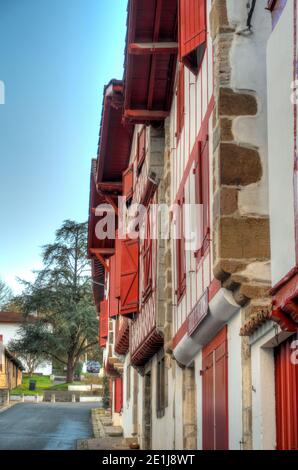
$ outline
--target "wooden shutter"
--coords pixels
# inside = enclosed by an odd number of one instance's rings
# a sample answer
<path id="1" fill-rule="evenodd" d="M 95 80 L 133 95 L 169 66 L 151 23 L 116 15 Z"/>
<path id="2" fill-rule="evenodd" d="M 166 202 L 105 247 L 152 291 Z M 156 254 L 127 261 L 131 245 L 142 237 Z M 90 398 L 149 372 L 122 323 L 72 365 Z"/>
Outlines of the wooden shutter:
<path id="1" fill-rule="evenodd" d="M 127 201 L 129 201 L 132 199 L 133 193 L 133 165 L 130 165 L 127 170 L 123 172 L 123 196 L 126 197 Z"/>
<path id="2" fill-rule="evenodd" d="M 207 36 L 206 7 L 206 0 L 179 0 L 179 44 L 180 60 L 184 62 L 193 72 L 197 72 L 201 62 L 205 48 Z"/>
<path id="3" fill-rule="evenodd" d="M 103 300 L 100 304 L 100 312 L 99 333 L 99 339 L 100 347 L 104 348 L 106 345 L 106 341 L 108 337 L 108 302 L 107 300 Z"/>
<path id="4" fill-rule="evenodd" d="M 122 409 L 123 405 L 123 382 L 121 377 L 116 377 L 114 383 L 114 412 L 116 413 L 120 413 Z"/>
<path id="5" fill-rule="evenodd" d="M 199 234 L 201 243 L 197 252 L 195 253 L 199 261 L 204 255 L 210 243 L 210 217 L 209 186 L 209 141 L 207 136 L 205 141 L 198 141 L 198 148 L 195 172 L 196 204 L 200 205 L 198 212 L 199 221 L 198 226 Z"/>
<path id="6" fill-rule="evenodd" d="M 185 112 L 185 75 L 184 66 L 181 62 L 179 65 L 179 70 L 177 87 L 176 96 L 176 136 L 178 140 L 179 140 L 182 130 L 184 126 Z"/>
<path id="7" fill-rule="evenodd" d="M 203 450 L 224 450 L 228 449 L 228 372 L 227 343 L 227 328 L 225 327 L 203 350 L 203 436 Z"/>
<path id="8" fill-rule="evenodd" d="M 142 301 L 145 302 L 152 290 L 152 247 L 151 224 L 151 216 L 150 205 L 147 210 L 146 217 L 145 236 L 143 241 L 142 258 L 143 267 L 142 292 Z"/>
<path id="9" fill-rule="evenodd" d="M 121 254 L 120 289 L 120 302 L 121 300 L 120 313 L 123 315 L 137 313 L 139 308 L 139 240 L 134 240 L 128 239 L 122 241 Z"/>
<path id="10" fill-rule="evenodd" d="M 298 394 L 298 366 L 292 363 L 291 356 L 294 352 L 291 346 L 293 341 L 298 339 L 297 334 L 279 345 L 275 350 L 275 379 L 276 401 L 276 423 L 277 445 L 277 450 L 298 450 L 298 404 L 297 400 Z"/>
<path id="11" fill-rule="evenodd" d="M 117 229 L 116 233 L 115 248 L 115 271 L 116 269 L 115 278 L 115 295 L 119 300 L 120 298 L 120 290 L 121 278 L 120 274 L 121 270 L 121 257 L 122 241 L 123 240 L 119 239 L 119 234 Z"/>
<path id="12" fill-rule="evenodd" d="M 115 255 L 111 257 L 110 256 L 109 266 L 110 264 L 109 281 L 109 316 L 112 317 L 116 317 L 119 313 L 119 298 L 117 298 L 116 293 L 116 255 Z"/>
<path id="13" fill-rule="evenodd" d="M 176 215 L 176 259 L 177 285 L 176 294 L 179 302 L 184 294 L 186 286 L 186 270 L 185 249 L 184 226 L 183 206 L 185 199 L 183 194 L 182 199 L 178 203 L 180 209 Z"/>
<path id="14" fill-rule="evenodd" d="M 143 126 L 141 130 L 138 134 L 137 145 L 137 164 L 139 171 L 145 159 L 146 153 L 146 126 Z"/>

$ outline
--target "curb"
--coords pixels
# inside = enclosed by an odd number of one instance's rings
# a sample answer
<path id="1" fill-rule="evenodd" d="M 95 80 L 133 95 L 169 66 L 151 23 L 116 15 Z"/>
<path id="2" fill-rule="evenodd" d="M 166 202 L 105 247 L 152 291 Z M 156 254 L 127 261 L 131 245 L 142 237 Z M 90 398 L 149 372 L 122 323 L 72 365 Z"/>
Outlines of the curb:
<path id="1" fill-rule="evenodd" d="M 15 403 L 11 403 L 8 405 L 1 407 L 0 408 L 0 414 L 6 411 L 12 407 L 20 403 L 21 402 L 17 402 Z"/>

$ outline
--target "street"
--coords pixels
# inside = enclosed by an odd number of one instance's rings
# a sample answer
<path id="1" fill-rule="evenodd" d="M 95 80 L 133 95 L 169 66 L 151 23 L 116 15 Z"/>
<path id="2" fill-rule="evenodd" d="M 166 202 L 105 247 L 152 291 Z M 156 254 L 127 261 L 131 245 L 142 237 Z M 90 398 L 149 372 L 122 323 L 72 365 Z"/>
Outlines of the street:
<path id="1" fill-rule="evenodd" d="M 84 404 L 58 403 L 54 404 L 18 404 L 0 414 L 0 450 L 68 450 L 75 449 L 76 439 L 92 437 L 92 430 L 90 410 L 95 406 L 92 403 Z"/>

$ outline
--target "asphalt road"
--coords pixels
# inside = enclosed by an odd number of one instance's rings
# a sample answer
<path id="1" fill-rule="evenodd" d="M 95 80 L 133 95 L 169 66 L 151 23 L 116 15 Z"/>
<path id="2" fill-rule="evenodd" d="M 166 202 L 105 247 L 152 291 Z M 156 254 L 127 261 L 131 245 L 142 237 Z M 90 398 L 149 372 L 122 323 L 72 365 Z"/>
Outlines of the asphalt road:
<path id="1" fill-rule="evenodd" d="M 92 437 L 91 415 L 90 410 L 95 407 L 93 403 L 85 404 L 59 403 L 53 404 L 49 403 L 39 404 L 23 403 L 25 404 L 18 404 L 5 411 L 0 414 L 0 450 L 64 450 L 75 449 L 77 439 Z"/>

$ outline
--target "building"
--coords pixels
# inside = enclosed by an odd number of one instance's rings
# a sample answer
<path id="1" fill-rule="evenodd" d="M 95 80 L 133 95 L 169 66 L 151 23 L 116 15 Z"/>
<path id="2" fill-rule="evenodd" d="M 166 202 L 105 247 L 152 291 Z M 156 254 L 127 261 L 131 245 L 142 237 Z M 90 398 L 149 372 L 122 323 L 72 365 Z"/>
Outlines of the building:
<path id="1" fill-rule="evenodd" d="M 0 311 L 0 335 L 2 335 L 4 346 L 8 346 L 10 341 L 18 338 L 18 330 L 25 320 L 24 316 L 20 313 L 16 312 L 12 312 Z M 49 360 L 38 365 L 35 370 L 34 373 L 45 375 L 52 375 L 52 364 Z M 34 321 L 35 316 L 30 316 L 28 320 Z M 23 362 L 26 370 L 26 362 L 23 358 Z"/>
<path id="2" fill-rule="evenodd" d="M 10 353 L 8 349 L 4 347 L 3 340 L 2 336 L 0 334 L 0 405 L 7 402 L 9 399 L 9 391 L 18 386 L 22 383 L 22 375 L 23 367 L 20 361 Z"/>
<path id="3" fill-rule="evenodd" d="M 289 90 L 296 75 L 296 2 L 287 1 L 191 0 L 129 0 L 123 82 L 112 81 L 105 89 L 98 156 L 92 163 L 89 223 L 89 255 L 91 259 L 95 301 L 100 317 L 100 345 L 104 351 L 106 374 L 109 378 L 113 423 L 122 424 L 126 438 L 137 439 L 143 449 L 252 449 L 297 448 L 297 367 L 289 362 L 297 329 L 297 244 L 295 236 L 296 179 L 296 103 L 291 103 Z M 114 238 L 99 236 L 112 227 L 113 216 L 116 233 Z M 138 237 L 123 235 L 123 223 L 131 226 L 128 233 L 138 232 Z M 288 76 L 283 83 L 276 79 L 278 69 Z M 288 125 L 284 128 L 279 122 L 281 114 Z M 286 220 L 281 223 L 281 212 Z"/>

